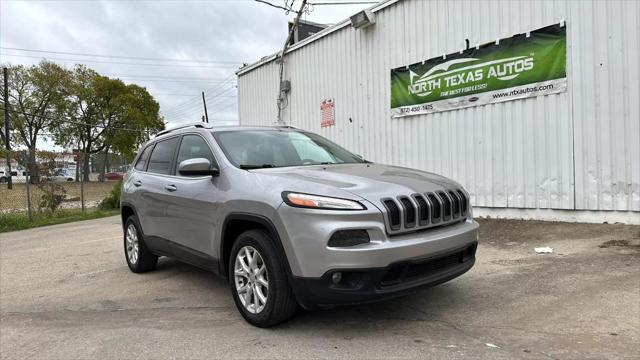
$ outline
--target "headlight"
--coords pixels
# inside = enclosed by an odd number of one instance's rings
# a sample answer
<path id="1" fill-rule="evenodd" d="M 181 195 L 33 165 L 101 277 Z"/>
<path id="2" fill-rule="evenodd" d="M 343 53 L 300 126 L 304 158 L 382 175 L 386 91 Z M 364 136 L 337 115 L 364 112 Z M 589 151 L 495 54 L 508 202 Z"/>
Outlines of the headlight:
<path id="1" fill-rule="evenodd" d="M 296 207 L 309 208 L 333 210 L 365 210 L 366 208 L 361 203 L 352 200 L 315 195 L 289 192 L 283 192 L 282 195 L 284 202 L 290 206 Z"/>

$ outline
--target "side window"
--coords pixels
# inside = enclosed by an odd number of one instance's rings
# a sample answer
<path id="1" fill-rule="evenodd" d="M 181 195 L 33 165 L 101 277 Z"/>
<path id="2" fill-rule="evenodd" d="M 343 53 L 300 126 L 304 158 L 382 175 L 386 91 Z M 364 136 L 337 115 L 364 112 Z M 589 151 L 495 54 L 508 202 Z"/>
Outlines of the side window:
<path id="1" fill-rule="evenodd" d="M 208 145 L 205 140 L 201 137 L 197 135 L 185 135 L 182 139 L 179 150 L 177 160 L 177 164 L 185 160 L 196 158 L 205 158 L 209 160 L 211 164 L 215 164 L 215 160 L 213 155 Z"/>
<path id="2" fill-rule="evenodd" d="M 138 170 L 144 171 L 148 160 L 149 154 L 150 153 L 152 148 L 153 148 L 153 144 L 145 148 L 142 153 L 138 159 L 137 163 L 136 161 L 135 169 Z"/>
<path id="3" fill-rule="evenodd" d="M 150 156 L 148 163 L 147 171 L 152 173 L 163 174 L 170 174 L 172 170 L 172 162 L 179 139 L 179 137 L 175 137 L 164 141 L 157 142 Z"/>

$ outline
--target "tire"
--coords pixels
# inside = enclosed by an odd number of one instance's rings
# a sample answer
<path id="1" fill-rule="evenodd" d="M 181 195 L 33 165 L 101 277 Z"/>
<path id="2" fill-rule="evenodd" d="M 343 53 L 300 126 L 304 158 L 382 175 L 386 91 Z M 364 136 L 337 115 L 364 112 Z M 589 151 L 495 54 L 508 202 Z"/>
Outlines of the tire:
<path id="1" fill-rule="evenodd" d="M 143 273 L 155 269 L 157 263 L 158 257 L 152 253 L 145 245 L 144 238 L 138 221 L 134 214 L 126 220 L 124 228 L 124 253 L 127 264 L 131 271 L 135 273 Z M 135 248 L 137 244 L 137 257 L 133 252 Z M 135 234 L 135 240 L 131 237 Z"/>
<path id="2" fill-rule="evenodd" d="M 255 326 L 263 328 L 271 327 L 287 320 L 293 316 L 297 308 L 297 302 L 288 282 L 285 264 L 279 256 L 274 244 L 274 239 L 266 232 L 262 230 L 249 230 L 238 236 L 233 245 L 228 263 L 229 284 L 235 304 L 246 321 Z M 249 266 L 249 270 L 254 270 L 253 275 L 236 277 L 236 265 L 241 269 L 247 269 L 241 265 L 250 265 L 247 259 L 247 252 L 254 251 L 253 258 L 258 254 L 254 267 Z M 261 301 L 260 295 L 267 298 L 261 308 L 255 306 L 257 298 L 259 306 Z M 239 288 L 248 289 L 241 296 Z M 269 287 L 265 288 L 264 283 L 265 279 Z M 242 255 L 240 260 L 238 255 L 242 250 Z M 248 297 L 250 305 L 245 305 Z M 267 269 L 261 270 L 262 265 Z"/>

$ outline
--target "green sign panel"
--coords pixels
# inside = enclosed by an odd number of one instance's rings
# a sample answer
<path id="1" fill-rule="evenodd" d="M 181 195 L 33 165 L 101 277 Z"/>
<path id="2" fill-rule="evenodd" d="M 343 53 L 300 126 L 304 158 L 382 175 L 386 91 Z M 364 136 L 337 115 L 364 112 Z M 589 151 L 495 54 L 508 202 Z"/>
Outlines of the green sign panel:
<path id="1" fill-rule="evenodd" d="M 393 117 L 398 117 L 437 112 L 556 93 L 566 91 L 566 28 L 564 24 L 554 25 L 475 47 L 461 52 L 433 58 L 423 62 L 391 70 L 391 107 Z"/>

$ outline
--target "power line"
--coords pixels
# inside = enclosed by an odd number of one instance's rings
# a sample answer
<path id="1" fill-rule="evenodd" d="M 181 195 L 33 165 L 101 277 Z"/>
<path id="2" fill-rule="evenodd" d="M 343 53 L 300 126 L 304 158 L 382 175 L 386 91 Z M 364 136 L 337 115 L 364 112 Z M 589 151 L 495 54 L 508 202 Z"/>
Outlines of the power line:
<path id="1" fill-rule="evenodd" d="M 232 102 L 227 106 L 216 111 L 211 113 L 212 114 L 216 114 L 226 110 L 234 106 L 237 106 L 237 104 L 236 102 Z"/>
<path id="2" fill-rule="evenodd" d="M 109 127 L 102 125 L 96 124 L 92 124 L 70 120 L 64 119 L 54 119 L 50 117 L 32 113 L 21 111 L 16 111 L 9 108 L 9 112 L 25 116 L 31 116 L 36 117 L 47 120 L 67 123 L 84 126 L 88 126 L 100 128 L 109 128 L 109 130 L 129 131 L 134 132 L 142 132 L 146 134 L 147 130 L 143 130 L 130 128 L 109 126 Z M 4 107 L 0 107 L 0 109 L 4 110 Z"/>
<path id="3" fill-rule="evenodd" d="M 165 115 L 166 120 L 167 119 L 172 119 L 179 118 L 190 117 L 195 114 L 201 114 L 202 112 L 202 107 L 194 107 L 194 108 L 170 115 Z M 214 114 L 220 112 L 216 110 L 212 113 L 208 115 Z M 232 104 L 237 103 L 235 100 L 228 104 Z M 215 105 L 218 106 L 222 104 L 223 103 L 219 103 Z M 213 109 L 217 108 L 214 105 Z"/>
<path id="4" fill-rule="evenodd" d="M 145 57 L 127 56 L 95 54 L 76 52 L 72 52 L 54 51 L 7 47 L 0 47 L 0 49 L 36 53 L 41 53 L 65 55 L 86 56 L 91 57 L 108 58 L 121 59 L 142 60 L 155 61 L 178 62 L 208 63 L 215 64 L 221 64 L 225 63 L 230 64 L 236 64 L 243 63 L 240 61 L 206 60 L 196 59 L 175 59 L 163 58 Z"/>
<path id="5" fill-rule="evenodd" d="M 209 83 L 218 84 L 223 82 L 219 80 L 181 80 L 159 79 L 152 79 L 138 78 L 118 77 L 114 77 L 115 79 L 119 79 L 124 81 L 133 82 L 164 82 L 187 83 Z"/>
<path id="6" fill-rule="evenodd" d="M 375 1 L 360 1 L 362 2 L 354 1 L 342 1 L 340 2 L 310 2 L 309 4 L 314 6 L 321 5 L 356 5 L 365 4 L 363 5 L 370 4 L 376 4 L 379 2 Z"/>
<path id="7" fill-rule="evenodd" d="M 203 109 L 199 106 L 202 104 L 194 104 L 192 107 L 176 112 L 168 114 L 162 114 L 169 118 L 182 117 L 196 113 L 200 112 Z M 231 98 L 225 99 L 216 99 L 214 104 L 209 104 L 209 108 L 215 109 L 215 108 L 224 104 L 231 105 L 237 103 L 237 99 Z M 219 110 L 209 114 L 213 114 L 219 112 Z M 231 102 L 227 104 L 228 100 Z"/>
<path id="8" fill-rule="evenodd" d="M 182 96 L 191 97 L 196 96 L 192 94 L 188 94 L 170 93 L 152 93 L 152 95 L 157 96 L 155 95 L 162 96 Z M 237 95 L 225 95 L 223 96 L 215 96 L 218 97 L 237 97 Z"/>
<path id="9" fill-rule="evenodd" d="M 106 73 L 102 75 L 114 77 L 149 78 L 171 79 L 192 80 L 216 80 L 223 81 L 229 78 L 224 77 L 217 77 L 213 78 L 209 77 L 204 78 L 202 77 L 194 77 L 172 76 L 168 76 L 149 74 L 142 74 L 144 75 L 136 74 L 124 74 L 110 73 Z"/>
<path id="10" fill-rule="evenodd" d="M 234 68 L 239 65 L 227 65 L 223 64 L 217 65 L 191 65 L 169 64 L 153 64 L 145 63 L 123 62 L 102 61 L 98 60 L 76 59 L 70 59 L 56 58 L 41 56 L 20 55 L 14 54 L 10 54 L 0 53 L 0 56 L 7 56 L 27 58 L 31 58 L 47 60 L 62 61 L 81 63 L 86 63 L 84 62 L 93 63 L 116 64 L 125 65 L 144 66 L 167 67 L 195 68 Z"/>
<path id="11" fill-rule="evenodd" d="M 200 109 L 201 102 L 200 104 L 199 99 L 192 99 L 188 104 L 186 103 L 178 107 L 173 108 L 162 112 L 165 116 L 179 115 L 190 111 L 194 109 Z M 211 100 L 211 104 L 219 102 L 218 96 L 220 97 L 231 93 L 236 88 L 232 87 L 228 89 L 218 93 L 205 96 Z M 238 97 L 235 95 L 233 96 L 228 96 L 233 98 Z"/>
<path id="12" fill-rule="evenodd" d="M 288 12 L 290 12 L 292 9 L 288 7 L 285 7 L 270 3 L 270 2 L 263 0 L 255 0 L 256 2 L 265 4 L 270 6 L 276 8 L 284 10 Z"/>
<path id="13" fill-rule="evenodd" d="M 200 104 L 200 99 L 193 98 L 187 102 L 173 108 L 163 111 L 162 110 L 162 115 L 172 117 L 177 116 L 192 112 L 194 110 L 200 110 L 201 102 Z M 205 96 L 210 100 L 211 105 L 219 101 L 225 99 L 218 99 L 217 96 L 232 95 L 236 95 L 231 93 L 235 88 L 232 87 L 226 90 Z"/>
<path id="14" fill-rule="evenodd" d="M 199 96 L 194 96 L 194 99 L 188 100 L 182 103 L 168 109 L 167 110 L 167 111 L 171 111 L 175 109 L 179 108 L 184 105 L 189 104 L 195 101 L 199 101 Z M 221 83 L 215 87 L 210 89 L 205 89 L 205 93 L 206 92 L 214 91 L 219 88 L 223 88 L 226 84 L 224 82 L 222 83 Z M 235 74 L 233 74 L 228 77 L 227 77 L 225 81 L 232 81 L 235 76 Z"/>

